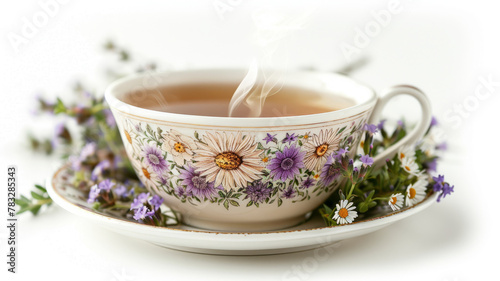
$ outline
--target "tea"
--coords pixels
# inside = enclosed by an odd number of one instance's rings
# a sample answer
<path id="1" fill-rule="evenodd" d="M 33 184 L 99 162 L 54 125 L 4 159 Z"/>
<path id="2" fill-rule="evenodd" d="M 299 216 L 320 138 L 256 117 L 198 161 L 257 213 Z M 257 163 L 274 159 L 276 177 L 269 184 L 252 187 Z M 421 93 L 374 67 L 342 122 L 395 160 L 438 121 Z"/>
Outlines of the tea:
<path id="1" fill-rule="evenodd" d="M 200 83 L 198 84 L 183 84 L 166 86 L 152 90 L 128 93 L 123 99 L 124 102 L 139 107 L 159 111 L 182 114 L 208 116 L 227 117 L 229 103 L 233 94 L 239 84 L 223 83 Z M 283 86 L 276 94 L 269 97 L 265 100 L 260 117 L 268 117 L 291 116 L 305 115 L 329 112 L 338 110 L 355 105 L 354 101 L 350 99 L 336 95 L 323 93 L 308 89 L 289 86 Z M 240 106 L 233 117 L 246 117 L 250 111 L 248 107 Z"/>

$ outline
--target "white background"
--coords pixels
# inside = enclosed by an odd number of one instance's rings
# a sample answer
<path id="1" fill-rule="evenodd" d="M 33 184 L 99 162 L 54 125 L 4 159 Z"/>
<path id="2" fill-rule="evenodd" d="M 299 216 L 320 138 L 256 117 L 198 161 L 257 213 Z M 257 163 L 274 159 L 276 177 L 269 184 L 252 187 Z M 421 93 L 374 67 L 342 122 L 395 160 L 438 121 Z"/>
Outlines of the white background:
<path id="1" fill-rule="evenodd" d="M 343 242 L 337 250 L 325 260 L 309 264 L 312 252 L 260 257 L 231 257 L 191 254 L 165 249 L 100 229 L 55 206 L 35 218 L 28 214 L 20 217 L 18 236 L 18 274 L 7 274 L 5 262 L 0 268 L 2 280 L 32 280 L 38 278 L 60 280 L 195 280 L 282 279 L 297 268 L 302 272 L 290 280 L 350 279 L 401 280 L 474 280 L 498 277 L 498 260 L 491 254 L 499 251 L 497 206 L 499 185 L 497 177 L 499 104 L 500 85 L 493 86 L 489 96 L 480 79 L 500 81 L 498 69 L 500 43 L 497 29 L 500 25 L 493 1 L 400 1 L 398 13 L 391 13 L 391 19 L 368 39 L 363 46 L 355 44 L 356 28 L 365 29 L 382 10 L 387 10 L 390 1 L 274 1 L 272 6 L 265 1 L 210 0 L 202 1 L 67 1 L 17 50 L 8 39 L 14 33 L 21 36 L 25 18 L 30 21 L 43 10 L 38 1 L 16 1 L 0 6 L 0 168 L 0 185 L 6 183 L 6 165 L 18 165 L 19 192 L 28 193 L 34 183 L 42 183 L 62 161 L 33 154 L 27 149 L 26 134 L 31 129 L 49 137 L 52 133 L 49 119 L 30 115 L 36 93 L 48 97 L 67 95 L 74 81 L 83 80 L 100 94 L 107 84 L 103 68 L 115 60 L 102 56 L 102 45 L 109 37 L 132 52 L 138 64 L 156 60 L 161 68 L 171 70 L 204 67 L 247 67 L 261 50 L 255 43 L 256 29 L 252 16 L 263 11 L 292 18 L 310 12 L 302 28 L 291 32 L 283 40 L 288 60 L 277 60 L 275 65 L 289 68 L 312 67 L 322 70 L 335 70 L 349 62 L 341 50 L 346 43 L 359 48 L 360 54 L 369 57 L 370 63 L 351 75 L 371 85 L 378 91 L 396 84 L 406 83 L 418 86 L 428 94 L 436 116 L 440 119 L 449 148 L 439 169 L 456 188 L 453 196 L 417 215 L 372 234 Z M 410 103 L 403 99 L 393 104 L 391 116 L 416 117 Z M 1 261 L 6 259 L 6 228 L 1 226 Z M 1 187 L 1 218 L 5 222 L 7 192 Z M 231 6 L 224 14 L 214 9 L 214 4 Z M 466 106 L 464 116 L 457 113 L 459 106 Z M 481 100 L 473 95 L 483 93 Z"/>

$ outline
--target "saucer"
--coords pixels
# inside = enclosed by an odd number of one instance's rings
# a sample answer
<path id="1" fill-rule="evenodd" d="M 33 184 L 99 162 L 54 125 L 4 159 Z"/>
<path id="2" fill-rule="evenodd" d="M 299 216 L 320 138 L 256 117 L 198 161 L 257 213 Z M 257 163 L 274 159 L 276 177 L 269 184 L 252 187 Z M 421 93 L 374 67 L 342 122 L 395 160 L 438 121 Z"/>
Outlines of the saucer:
<path id="1" fill-rule="evenodd" d="M 373 232 L 417 213 L 432 205 L 437 197 L 436 193 L 426 197 L 423 201 L 409 208 L 394 212 L 386 209 L 369 217 L 363 218 L 351 224 L 331 227 L 325 227 L 322 219 L 316 212 L 305 222 L 297 226 L 277 231 L 245 233 L 210 231 L 188 226 L 183 224 L 169 227 L 162 227 L 146 225 L 115 215 L 94 210 L 87 202 L 87 196 L 72 184 L 72 175 L 68 165 L 57 170 L 48 181 L 46 187 L 51 198 L 61 207 L 74 214 L 119 234 L 142 240 L 164 247 L 177 250 L 204 254 L 227 255 L 264 255 L 297 252 L 326 246 L 341 240 L 355 237 Z"/>

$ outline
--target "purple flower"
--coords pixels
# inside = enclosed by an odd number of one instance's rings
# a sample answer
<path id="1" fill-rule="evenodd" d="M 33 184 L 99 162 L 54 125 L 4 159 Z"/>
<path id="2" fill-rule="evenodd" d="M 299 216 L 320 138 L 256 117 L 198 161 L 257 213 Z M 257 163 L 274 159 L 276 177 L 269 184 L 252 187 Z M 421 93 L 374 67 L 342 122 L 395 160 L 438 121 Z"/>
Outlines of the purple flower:
<path id="1" fill-rule="evenodd" d="M 447 149 L 447 143 L 445 142 L 444 142 L 440 143 L 440 144 L 436 146 L 436 149 L 444 151 L 448 150 Z"/>
<path id="2" fill-rule="evenodd" d="M 92 181 L 96 181 L 98 177 L 98 176 L 102 175 L 103 171 L 110 168 L 111 166 L 109 160 L 104 160 L 100 162 L 99 162 L 94 168 L 91 174 L 91 179 Z"/>
<path id="3" fill-rule="evenodd" d="M 270 142 L 275 142 L 276 140 L 275 138 L 276 134 L 274 135 L 270 135 L 272 134 L 267 133 L 267 135 L 263 140 L 267 141 L 266 142 L 267 145 Z"/>
<path id="4" fill-rule="evenodd" d="M 433 185 L 433 190 L 436 192 L 442 191 L 443 188 L 445 183 L 444 180 L 444 176 L 442 175 L 438 175 L 437 177 L 433 177 L 433 179 L 435 182 L 434 187 Z"/>
<path id="5" fill-rule="evenodd" d="M 371 166 L 374 162 L 373 158 L 368 155 L 365 155 L 361 156 L 360 160 L 366 168 L 366 166 Z"/>
<path id="6" fill-rule="evenodd" d="M 435 126 L 439 124 L 435 116 L 432 116 L 432 117 L 430 125 L 431 127 Z"/>
<path id="7" fill-rule="evenodd" d="M 378 130 L 377 125 L 371 124 L 365 124 L 363 128 L 363 130 L 370 132 L 372 134 L 376 133 Z"/>
<path id="8" fill-rule="evenodd" d="M 426 163 L 427 170 L 432 172 L 436 172 L 437 168 L 437 158 L 435 158 L 429 162 Z"/>
<path id="9" fill-rule="evenodd" d="M 349 148 L 347 147 L 343 148 L 342 148 L 335 152 L 334 156 L 333 156 L 337 161 L 341 161 L 341 158 L 347 154 L 348 152 L 349 154 Z"/>
<path id="10" fill-rule="evenodd" d="M 322 182 L 324 186 L 328 186 L 333 183 L 335 179 L 337 179 L 340 175 L 340 168 L 335 166 L 335 161 L 334 157 L 330 156 L 327 160 L 321 171 L 320 178 L 321 176 L 321 182 Z"/>
<path id="11" fill-rule="evenodd" d="M 84 147 L 82 149 L 79 157 L 80 161 L 84 161 L 85 160 L 89 157 L 95 154 L 97 149 L 97 144 L 94 142 L 88 142 L 90 143 L 86 143 Z"/>
<path id="12" fill-rule="evenodd" d="M 116 126 L 116 122 L 114 118 L 110 109 L 107 109 L 103 110 L 105 117 L 106 122 L 108 126 L 112 128 Z"/>
<path id="13" fill-rule="evenodd" d="M 302 183 L 300 187 L 298 188 L 303 189 L 307 189 L 314 185 L 315 184 L 315 180 L 313 178 L 309 177 L 306 180 L 302 181 Z"/>
<path id="14" fill-rule="evenodd" d="M 149 203 L 154 209 L 156 212 L 159 209 L 162 204 L 164 200 L 163 198 L 157 195 L 155 195 L 149 199 Z"/>
<path id="15" fill-rule="evenodd" d="M 377 126 L 377 127 L 379 130 L 383 130 L 384 128 L 384 127 L 386 120 L 384 119 L 385 120 L 381 120 Z"/>
<path id="16" fill-rule="evenodd" d="M 138 221 L 141 221 L 147 218 L 152 218 L 152 217 L 155 213 L 154 211 L 150 210 L 145 206 L 142 206 L 134 211 L 134 213 L 133 218 Z"/>
<path id="17" fill-rule="evenodd" d="M 266 199 L 270 197 L 272 190 L 269 183 L 267 182 L 263 182 L 260 180 L 253 182 L 244 189 L 246 190 L 243 191 L 246 195 L 245 199 L 250 198 L 251 201 L 255 203 L 261 203 L 265 201 Z"/>
<path id="18" fill-rule="evenodd" d="M 186 195 L 186 191 L 185 190 L 182 186 L 178 186 L 175 190 L 175 194 L 176 193 L 178 197 L 182 197 Z"/>
<path id="19" fill-rule="evenodd" d="M 286 133 L 286 137 L 282 140 L 282 143 L 286 143 L 290 144 L 290 143 L 295 141 L 297 140 L 297 136 L 295 136 L 295 133 L 294 133 L 290 135 L 288 134 L 290 133 Z"/>
<path id="20" fill-rule="evenodd" d="M 294 179 L 295 175 L 299 174 L 299 169 L 304 167 L 304 163 L 303 163 L 305 152 L 300 150 L 300 148 L 295 145 L 283 148 L 283 152 L 277 152 L 275 156 L 270 162 L 267 168 L 271 170 L 270 174 L 275 179 L 279 179 L 283 181 L 290 179 Z"/>
<path id="21" fill-rule="evenodd" d="M 399 127 L 404 127 L 404 123 L 403 120 L 399 120 L 398 119 L 397 124 Z"/>
<path id="22" fill-rule="evenodd" d="M 119 185 L 114 189 L 115 193 L 118 198 L 123 197 L 125 197 L 127 192 L 127 188 L 123 185 L 121 184 Z"/>
<path id="23" fill-rule="evenodd" d="M 77 171 L 79 171 L 81 168 L 81 164 L 82 164 L 79 157 L 75 155 L 72 155 L 68 157 L 68 161 L 72 164 L 71 165 L 72 170 Z"/>
<path id="24" fill-rule="evenodd" d="M 282 197 L 288 199 L 294 198 L 295 196 L 295 190 L 290 186 L 287 190 L 283 192 Z"/>
<path id="25" fill-rule="evenodd" d="M 450 186 L 448 183 L 444 183 L 441 194 L 438 196 L 437 201 L 438 202 L 440 202 L 441 199 L 446 197 L 446 195 L 450 195 L 453 191 L 454 193 L 454 186 Z"/>
<path id="26" fill-rule="evenodd" d="M 106 179 L 104 180 L 99 183 L 99 187 L 101 190 L 110 191 L 111 189 L 115 184 L 116 183 L 114 183 L 110 180 L 108 179 Z"/>
<path id="27" fill-rule="evenodd" d="M 150 145 L 145 145 L 143 148 L 142 156 L 143 156 L 148 164 L 152 167 L 154 171 L 160 174 L 167 170 L 168 169 L 168 165 L 165 159 L 163 158 L 161 150 L 158 147 Z"/>
<path id="28" fill-rule="evenodd" d="M 94 203 L 99 195 L 100 191 L 100 190 L 97 184 L 95 184 L 90 188 L 90 192 L 89 193 L 87 202 L 90 203 Z"/>
<path id="29" fill-rule="evenodd" d="M 182 184 L 186 186 L 186 193 L 191 194 L 202 199 L 212 199 L 213 196 L 216 195 L 217 191 L 216 189 L 221 189 L 215 187 L 214 182 L 208 182 L 206 178 L 200 175 L 200 172 L 196 172 L 194 167 L 188 164 L 184 168 L 179 176 L 180 179 L 182 179 Z"/>
<path id="30" fill-rule="evenodd" d="M 141 208 L 147 202 L 150 195 L 149 193 L 140 193 L 137 197 L 136 196 L 131 204 L 130 210 L 131 208 L 132 210 Z"/>

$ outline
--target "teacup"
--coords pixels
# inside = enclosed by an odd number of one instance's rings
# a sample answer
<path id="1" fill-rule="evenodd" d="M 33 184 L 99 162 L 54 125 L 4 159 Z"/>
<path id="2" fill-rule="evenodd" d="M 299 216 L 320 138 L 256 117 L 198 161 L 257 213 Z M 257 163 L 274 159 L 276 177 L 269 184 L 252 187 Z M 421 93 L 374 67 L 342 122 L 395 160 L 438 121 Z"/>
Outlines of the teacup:
<path id="1" fill-rule="evenodd" d="M 284 74 L 293 86 L 317 91 L 328 95 L 333 94 L 347 97 L 354 101 L 354 105 L 337 111 L 315 114 L 283 117 L 243 118 L 202 116 L 163 112 L 137 107 L 125 102 L 125 96 L 131 93 L 137 98 L 150 98 L 151 89 L 157 89 L 167 85 L 193 83 L 238 83 L 245 75 L 244 70 L 198 70 L 136 75 L 120 79 L 107 88 L 105 95 L 115 118 L 127 153 L 140 180 L 150 192 L 161 196 L 169 207 L 180 213 L 185 224 L 200 228 L 223 231 L 266 231 L 286 228 L 301 223 L 338 188 L 344 179 L 332 166 L 334 153 L 341 148 L 349 147 L 351 157 L 355 154 L 362 136 L 363 125 L 377 121 L 384 106 L 394 96 L 403 94 L 415 97 L 421 106 L 422 114 L 421 120 L 406 137 L 376 156 L 374 165 L 381 165 L 387 159 L 392 157 L 401 146 L 413 143 L 421 138 L 430 124 L 431 112 L 428 98 L 419 90 L 410 86 L 397 86 L 390 89 L 379 99 L 372 89 L 343 75 L 323 72 L 297 71 Z"/>

